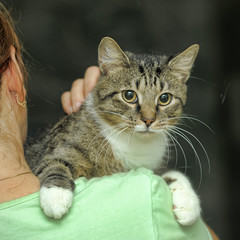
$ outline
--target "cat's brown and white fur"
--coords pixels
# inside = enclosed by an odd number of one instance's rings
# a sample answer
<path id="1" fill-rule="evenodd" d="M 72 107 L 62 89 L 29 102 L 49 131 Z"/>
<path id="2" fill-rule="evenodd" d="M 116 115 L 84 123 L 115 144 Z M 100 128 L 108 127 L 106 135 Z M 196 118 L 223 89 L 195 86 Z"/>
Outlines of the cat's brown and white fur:
<path id="1" fill-rule="evenodd" d="M 193 190 L 189 181 L 182 173 L 175 171 L 163 172 L 163 166 L 168 140 L 168 130 L 176 125 L 186 102 L 187 87 L 186 82 L 189 78 L 191 69 L 198 52 L 199 46 L 195 44 L 174 57 L 145 55 L 138 55 L 128 52 L 123 52 L 113 39 L 106 37 L 100 43 L 98 52 L 101 75 L 96 86 L 87 98 L 84 104 L 78 112 L 64 117 L 52 128 L 41 142 L 34 144 L 28 152 L 28 162 L 34 172 L 41 180 L 40 203 L 46 215 L 58 219 L 62 217 L 68 210 L 72 203 L 75 184 L 74 179 L 83 176 L 89 178 L 113 174 L 119 172 L 123 172 L 140 167 L 145 167 L 161 174 L 168 183 L 173 195 L 173 210 L 179 223 L 185 225 L 192 224 L 200 215 L 200 206 L 198 197 Z"/>

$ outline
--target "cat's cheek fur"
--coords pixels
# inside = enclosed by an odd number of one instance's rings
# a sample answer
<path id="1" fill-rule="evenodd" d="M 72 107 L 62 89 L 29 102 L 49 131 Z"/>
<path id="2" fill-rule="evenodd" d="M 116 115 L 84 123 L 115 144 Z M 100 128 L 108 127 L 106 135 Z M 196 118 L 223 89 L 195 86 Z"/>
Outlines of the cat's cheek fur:
<path id="1" fill-rule="evenodd" d="M 73 193 L 71 190 L 62 188 L 61 187 L 53 186 L 49 188 L 43 186 L 40 190 L 40 204 L 45 214 L 49 217 L 51 217 L 55 219 L 59 219 L 69 211 L 67 210 L 71 207 L 73 199 Z"/>
<path id="2" fill-rule="evenodd" d="M 186 176 L 179 172 L 175 171 L 170 171 L 165 173 L 162 177 L 168 182 L 169 182 L 169 187 L 172 193 L 173 205 L 173 210 L 178 222 L 182 225 L 190 225 L 192 224 L 200 217 L 201 213 L 200 201 L 197 195 L 192 188 L 192 187 L 189 181 Z"/>

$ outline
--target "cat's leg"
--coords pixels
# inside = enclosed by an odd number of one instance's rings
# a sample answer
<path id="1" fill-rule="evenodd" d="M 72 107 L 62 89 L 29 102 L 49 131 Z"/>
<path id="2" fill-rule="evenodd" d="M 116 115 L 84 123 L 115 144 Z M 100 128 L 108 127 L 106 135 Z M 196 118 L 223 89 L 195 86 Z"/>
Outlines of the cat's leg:
<path id="1" fill-rule="evenodd" d="M 193 189 L 190 182 L 187 177 L 183 174 L 177 171 L 169 171 L 162 175 L 162 176 L 168 184 L 170 189 L 172 193 L 173 203 L 173 210 L 178 222 L 182 225 L 190 225 L 194 223 L 200 216 L 201 212 L 200 201 L 197 195 Z"/>
<path id="2" fill-rule="evenodd" d="M 73 193 L 75 186 L 73 179 L 72 174 L 69 167 L 69 164 L 64 164 L 64 161 L 54 159 L 54 160 L 47 159 L 43 159 L 42 164 L 37 168 L 36 174 L 40 179 L 41 188 L 40 191 L 40 204 L 45 214 L 49 217 L 56 219 L 60 219 L 63 215 L 67 213 L 72 204 L 73 198 Z"/>

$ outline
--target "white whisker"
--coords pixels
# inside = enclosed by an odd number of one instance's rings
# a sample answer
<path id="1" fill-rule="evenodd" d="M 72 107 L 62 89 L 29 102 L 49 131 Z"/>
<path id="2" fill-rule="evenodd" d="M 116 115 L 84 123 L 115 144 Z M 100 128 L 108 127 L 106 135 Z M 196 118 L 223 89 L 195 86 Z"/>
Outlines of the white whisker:
<path id="1" fill-rule="evenodd" d="M 109 145 L 109 149 L 110 147 L 110 146 L 114 145 L 114 144 L 117 140 L 117 139 L 121 134 L 123 132 L 127 130 L 128 128 L 129 127 L 125 127 L 125 128 L 119 131 L 113 136 L 112 136 L 110 140 L 108 140 L 110 144 Z M 117 162 L 119 159 L 116 159 Z"/>
<path id="2" fill-rule="evenodd" d="M 187 164 L 187 158 L 185 153 L 184 150 L 179 142 L 170 132 L 166 131 L 166 132 L 171 139 L 175 142 L 176 142 L 176 143 L 179 147 L 182 153 L 184 158 L 185 168 L 185 172 L 186 174 Z M 170 130 L 169 128 L 169 131 L 172 131 L 172 129 Z M 173 133 L 175 133 L 174 130 Z M 176 164 L 177 166 L 177 163 Z M 176 169 L 176 166 L 175 167 Z"/>
<path id="3" fill-rule="evenodd" d="M 208 170 L 210 174 L 211 168 L 211 166 L 209 157 L 207 152 L 205 148 L 199 139 L 194 135 L 190 132 L 184 129 L 177 127 L 174 128 L 177 129 L 180 131 L 182 131 L 189 134 L 191 136 L 197 141 L 203 150 L 207 159 L 208 166 Z"/>
<path id="4" fill-rule="evenodd" d="M 95 158 L 96 163 L 97 162 L 99 157 L 101 154 L 103 150 L 109 142 L 107 138 L 105 136 L 104 139 L 101 144 L 100 144 L 98 148 L 101 149 L 98 153 Z M 114 137 L 116 133 L 117 134 L 120 128 L 121 129 L 123 125 L 124 124 L 118 124 L 120 125 L 116 125 L 114 130 L 110 132 L 108 136 L 111 136 L 112 138 L 112 134 Z M 109 130 L 108 128 L 107 130 Z"/>
<path id="5" fill-rule="evenodd" d="M 192 116 L 189 116 L 185 114 L 183 116 L 179 117 L 174 117 L 177 119 L 186 119 L 191 121 L 192 120 L 202 124 L 204 126 L 208 129 L 214 134 L 216 134 L 207 124 L 200 120 Z"/>
<path id="6" fill-rule="evenodd" d="M 202 168 L 201 161 L 197 152 L 191 141 L 185 134 L 180 131 L 184 129 L 182 129 L 175 126 L 173 131 L 173 129 L 169 130 L 171 131 L 183 138 L 190 146 L 192 149 L 194 153 L 199 166 L 200 179 L 199 182 L 198 189 L 199 189 L 202 182 Z M 185 131 L 187 132 L 186 129 Z"/>
<path id="7" fill-rule="evenodd" d="M 175 149 L 175 168 L 174 166 L 175 170 L 177 168 L 178 160 L 178 150 L 174 139 L 172 135 L 166 131 L 168 133 L 166 133 L 169 137 L 173 144 Z"/>
<path id="8" fill-rule="evenodd" d="M 166 144 L 167 152 L 168 152 L 167 155 L 167 162 L 165 168 L 165 172 L 167 169 L 167 167 L 169 163 L 170 159 L 170 150 L 168 138 L 164 135 L 166 134 L 167 135 L 168 135 L 167 131 L 163 129 L 162 130 L 165 134 L 162 134 L 163 137 Z"/>

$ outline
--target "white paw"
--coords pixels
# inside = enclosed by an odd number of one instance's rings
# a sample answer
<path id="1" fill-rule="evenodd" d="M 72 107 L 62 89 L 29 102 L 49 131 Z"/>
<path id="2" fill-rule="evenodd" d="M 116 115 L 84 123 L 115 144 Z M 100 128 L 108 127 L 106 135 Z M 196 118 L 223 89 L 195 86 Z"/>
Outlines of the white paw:
<path id="1" fill-rule="evenodd" d="M 45 214 L 49 217 L 51 217 L 55 219 L 61 219 L 63 215 L 67 213 L 69 208 L 71 207 L 73 198 L 73 192 L 67 189 L 62 188 L 60 187 L 54 186 L 49 188 L 45 187 L 41 187 L 40 192 L 40 204 Z"/>
<path id="2" fill-rule="evenodd" d="M 173 203 L 173 210 L 178 222 L 182 225 L 190 225 L 194 223 L 200 216 L 201 212 L 200 202 L 198 197 L 192 188 L 190 183 L 186 177 L 182 174 L 177 172 L 171 172 L 171 179 L 175 179 L 175 181 L 171 182 L 169 186 L 170 189 L 172 193 Z"/>

